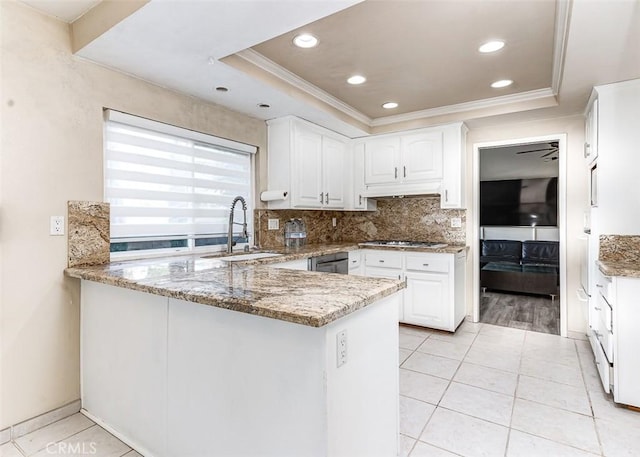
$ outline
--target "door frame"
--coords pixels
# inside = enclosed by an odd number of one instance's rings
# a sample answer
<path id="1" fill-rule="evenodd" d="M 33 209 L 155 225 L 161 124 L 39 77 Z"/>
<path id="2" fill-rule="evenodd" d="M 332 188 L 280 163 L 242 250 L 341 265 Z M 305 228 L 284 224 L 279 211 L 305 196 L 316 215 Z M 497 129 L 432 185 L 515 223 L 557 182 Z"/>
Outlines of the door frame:
<path id="1" fill-rule="evenodd" d="M 558 221 L 560 260 L 559 268 L 560 280 L 560 333 L 562 337 L 568 337 L 567 300 L 567 276 L 566 272 L 567 258 L 567 226 L 566 211 L 567 193 L 566 182 L 567 172 L 566 168 L 567 160 L 567 137 L 565 133 L 540 136 L 474 143 L 472 163 L 473 170 L 472 183 L 472 210 L 473 216 L 471 229 L 473 234 L 471 242 L 473 277 L 472 283 L 473 287 L 473 322 L 479 322 L 480 318 L 480 245 L 479 241 L 480 231 L 480 152 L 481 148 L 526 144 L 539 142 L 558 141 L 559 145 L 558 154 L 559 158 L 558 193 Z"/>

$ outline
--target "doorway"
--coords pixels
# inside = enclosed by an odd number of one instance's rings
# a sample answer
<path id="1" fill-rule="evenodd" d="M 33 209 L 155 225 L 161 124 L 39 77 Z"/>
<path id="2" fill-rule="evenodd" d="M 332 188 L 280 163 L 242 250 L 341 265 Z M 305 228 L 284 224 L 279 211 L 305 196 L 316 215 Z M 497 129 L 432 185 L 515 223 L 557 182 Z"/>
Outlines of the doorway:
<path id="1" fill-rule="evenodd" d="M 566 264 L 566 134 L 554 135 L 475 144 L 473 151 L 473 216 L 472 220 L 473 298 L 473 321 L 567 336 Z"/>

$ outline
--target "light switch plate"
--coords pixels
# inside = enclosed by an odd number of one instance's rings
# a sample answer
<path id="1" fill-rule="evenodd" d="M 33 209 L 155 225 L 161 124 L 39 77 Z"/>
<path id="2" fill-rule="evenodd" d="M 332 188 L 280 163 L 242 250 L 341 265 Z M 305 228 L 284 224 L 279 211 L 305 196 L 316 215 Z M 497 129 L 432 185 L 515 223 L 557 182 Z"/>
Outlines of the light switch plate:
<path id="1" fill-rule="evenodd" d="M 454 228 L 461 228 L 461 218 L 451 218 L 451 227 Z"/>
<path id="2" fill-rule="evenodd" d="M 268 230 L 278 230 L 279 228 L 279 219 L 268 219 Z"/>

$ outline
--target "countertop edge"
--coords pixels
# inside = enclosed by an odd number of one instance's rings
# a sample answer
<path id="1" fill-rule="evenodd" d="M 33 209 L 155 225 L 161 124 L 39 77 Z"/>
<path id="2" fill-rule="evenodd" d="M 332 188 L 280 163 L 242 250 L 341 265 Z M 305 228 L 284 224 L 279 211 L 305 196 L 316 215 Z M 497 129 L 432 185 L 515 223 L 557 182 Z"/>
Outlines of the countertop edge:
<path id="1" fill-rule="evenodd" d="M 624 262 L 616 262 L 597 260 L 596 263 L 598 266 L 600 271 L 606 276 L 614 276 L 634 278 L 640 278 L 640 265 L 634 263 Z"/>

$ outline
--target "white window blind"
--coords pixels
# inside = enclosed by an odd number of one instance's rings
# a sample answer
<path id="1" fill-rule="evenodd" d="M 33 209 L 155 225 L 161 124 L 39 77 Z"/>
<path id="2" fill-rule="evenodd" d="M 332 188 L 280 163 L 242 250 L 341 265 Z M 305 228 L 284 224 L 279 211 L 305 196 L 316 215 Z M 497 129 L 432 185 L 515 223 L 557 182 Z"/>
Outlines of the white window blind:
<path id="1" fill-rule="evenodd" d="M 253 207 L 251 200 L 252 188 L 251 151 L 256 151 L 253 147 L 108 110 L 105 126 L 105 198 L 111 205 L 111 241 L 129 241 L 208 238 L 227 235 L 230 205 L 236 195 L 244 196 L 249 208 Z M 250 230 L 252 213 L 249 209 L 247 216 Z M 234 226 L 234 231 L 239 234 L 240 226 Z"/>

